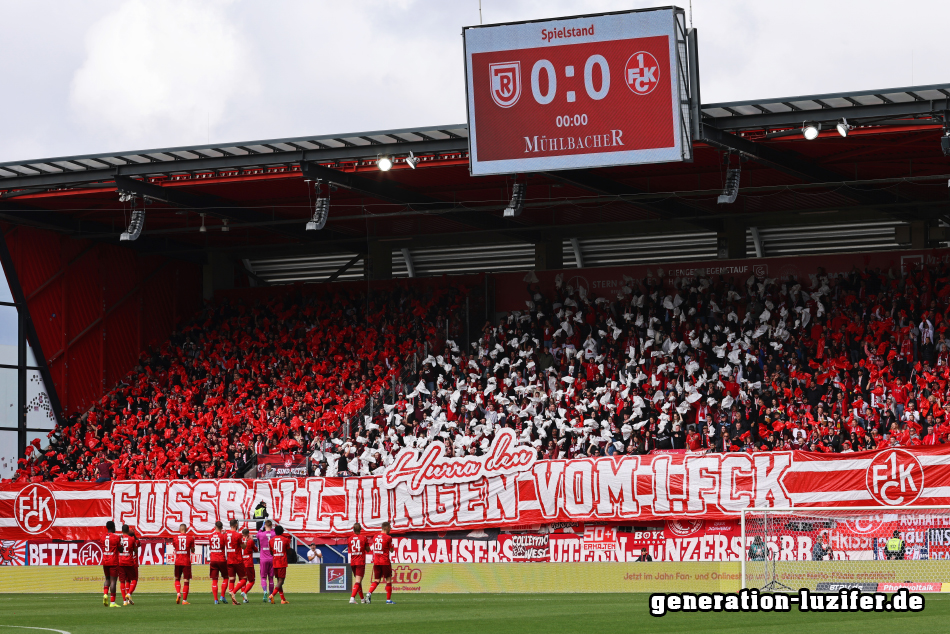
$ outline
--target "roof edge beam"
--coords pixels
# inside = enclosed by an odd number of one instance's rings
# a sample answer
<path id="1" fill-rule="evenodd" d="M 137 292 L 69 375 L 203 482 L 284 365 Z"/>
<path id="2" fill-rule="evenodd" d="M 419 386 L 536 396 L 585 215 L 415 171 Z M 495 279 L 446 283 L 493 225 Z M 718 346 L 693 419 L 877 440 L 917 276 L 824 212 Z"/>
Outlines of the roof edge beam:
<path id="1" fill-rule="evenodd" d="M 723 130 L 761 129 L 800 126 L 804 121 L 825 122 L 835 121 L 845 118 L 851 121 L 859 121 L 863 119 L 890 118 L 899 118 L 928 115 L 950 109 L 950 99 L 933 100 L 848 106 L 839 108 L 825 108 L 810 110 L 799 109 L 786 112 L 777 112 L 704 118 L 703 125 Z M 721 108 L 724 106 L 710 105 L 702 108 Z M 763 103 L 779 103 L 777 102 L 759 102 Z"/>

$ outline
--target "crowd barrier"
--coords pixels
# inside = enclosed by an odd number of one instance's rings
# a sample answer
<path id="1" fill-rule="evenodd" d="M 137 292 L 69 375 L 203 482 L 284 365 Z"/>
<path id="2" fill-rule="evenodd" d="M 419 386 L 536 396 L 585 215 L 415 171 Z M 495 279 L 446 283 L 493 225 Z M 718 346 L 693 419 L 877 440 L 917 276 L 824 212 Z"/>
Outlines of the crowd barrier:
<path id="1" fill-rule="evenodd" d="M 740 582 L 740 565 L 734 562 L 675 563 L 657 562 L 623 564 L 601 563 L 523 564 L 397 564 L 393 566 L 394 593 L 638 593 L 663 592 L 726 592 L 738 590 Z M 84 593 L 101 596 L 103 580 L 101 566 L 51 566 L 47 567 L 0 567 L 0 593 Z M 285 586 L 288 593 L 311 593 L 348 590 L 349 576 L 340 577 L 346 566 L 301 564 L 289 566 Z M 167 565 L 140 567 L 136 594 L 149 593 L 173 595 L 174 567 Z M 211 595 L 207 566 L 194 566 L 190 596 Z M 259 577 L 252 592 L 260 592 Z"/>
<path id="2" fill-rule="evenodd" d="M 476 564 L 393 564 L 393 592 L 418 594 L 493 593 L 518 594 L 571 593 L 735 592 L 741 587 L 741 568 L 739 562 L 651 562 L 647 563 L 559 563 L 537 564 L 513 563 Z M 950 592 L 950 561 L 827 561 L 823 562 L 777 562 L 774 569 L 769 565 L 766 572 L 750 571 L 747 581 L 749 587 L 759 587 L 774 580 L 793 590 L 832 591 L 845 587 L 890 591 L 911 585 L 925 592 Z M 100 595 L 103 583 L 101 566 L 4 567 L 0 567 L 0 593 L 68 593 Z M 336 564 L 316 565 L 301 564 L 288 566 L 286 588 L 289 593 L 350 592 L 351 582 L 348 566 Z M 141 566 L 136 594 L 173 594 L 174 567 L 169 565 Z M 191 596 L 211 594 L 207 565 L 193 566 Z M 261 592 L 259 577 L 252 592 Z M 372 577 L 367 566 L 367 579 Z"/>

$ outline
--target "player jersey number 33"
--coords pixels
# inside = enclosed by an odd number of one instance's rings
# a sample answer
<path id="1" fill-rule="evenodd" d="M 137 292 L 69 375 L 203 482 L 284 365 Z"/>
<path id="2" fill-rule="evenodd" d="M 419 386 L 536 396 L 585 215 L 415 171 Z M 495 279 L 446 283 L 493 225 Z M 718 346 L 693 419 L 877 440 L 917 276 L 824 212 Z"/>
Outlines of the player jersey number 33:
<path id="1" fill-rule="evenodd" d="M 226 561 L 223 541 L 220 534 L 214 533 L 209 537 L 210 562 L 224 562 Z"/>

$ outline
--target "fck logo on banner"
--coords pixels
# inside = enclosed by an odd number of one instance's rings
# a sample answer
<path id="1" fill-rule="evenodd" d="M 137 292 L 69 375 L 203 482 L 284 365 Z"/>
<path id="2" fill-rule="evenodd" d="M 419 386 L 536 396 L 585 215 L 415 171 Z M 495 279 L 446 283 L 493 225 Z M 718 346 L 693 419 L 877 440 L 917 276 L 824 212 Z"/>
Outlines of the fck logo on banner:
<path id="1" fill-rule="evenodd" d="M 45 532 L 51 528 L 56 518 L 56 503 L 52 492 L 45 486 L 38 484 L 33 484 L 19 491 L 14 503 L 14 512 L 16 521 L 20 528 L 26 532 L 33 534 Z"/>
<path id="2" fill-rule="evenodd" d="M 906 505 L 915 501 L 921 494 L 924 484 L 924 476 L 921 464 L 913 454 L 905 450 L 893 449 L 876 454 L 867 471 L 866 485 L 873 498 L 879 503 L 890 506 Z"/>

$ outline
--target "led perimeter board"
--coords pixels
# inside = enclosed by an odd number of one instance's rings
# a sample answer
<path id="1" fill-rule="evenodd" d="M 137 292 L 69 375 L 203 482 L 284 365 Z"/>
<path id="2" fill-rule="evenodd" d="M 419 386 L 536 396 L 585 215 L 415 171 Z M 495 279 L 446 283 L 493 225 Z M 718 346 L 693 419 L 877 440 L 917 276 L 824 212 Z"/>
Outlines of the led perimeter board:
<path id="1" fill-rule="evenodd" d="M 463 29 L 471 175 L 483 175 L 585 168 L 691 160 L 690 92 L 687 65 L 687 32 L 682 8 L 664 8 L 496 25 L 468 27 Z"/>

